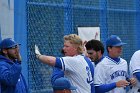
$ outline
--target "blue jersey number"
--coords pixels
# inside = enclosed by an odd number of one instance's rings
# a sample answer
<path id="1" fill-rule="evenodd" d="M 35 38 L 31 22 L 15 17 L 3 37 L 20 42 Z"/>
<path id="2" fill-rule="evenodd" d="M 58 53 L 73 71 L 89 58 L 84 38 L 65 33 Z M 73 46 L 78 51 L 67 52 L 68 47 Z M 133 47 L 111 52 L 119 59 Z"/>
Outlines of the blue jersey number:
<path id="1" fill-rule="evenodd" d="M 87 83 L 89 83 L 89 84 L 93 82 L 93 80 L 90 69 L 87 65 L 86 67 L 87 75 L 88 75 L 87 79 Z"/>

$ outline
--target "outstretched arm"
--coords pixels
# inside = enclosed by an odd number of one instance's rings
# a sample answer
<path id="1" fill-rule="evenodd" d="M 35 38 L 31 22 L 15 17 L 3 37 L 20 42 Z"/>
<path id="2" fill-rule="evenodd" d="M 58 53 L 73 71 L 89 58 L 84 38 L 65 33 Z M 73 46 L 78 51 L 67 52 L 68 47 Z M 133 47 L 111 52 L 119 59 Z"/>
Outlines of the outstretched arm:
<path id="1" fill-rule="evenodd" d="M 51 66 L 55 66 L 56 62 L 56 57 L 44 55 L 41 54 L 37 45 L 35 45 L 35 53 L 37 58 L 43 63 L 47 64 Z"/>

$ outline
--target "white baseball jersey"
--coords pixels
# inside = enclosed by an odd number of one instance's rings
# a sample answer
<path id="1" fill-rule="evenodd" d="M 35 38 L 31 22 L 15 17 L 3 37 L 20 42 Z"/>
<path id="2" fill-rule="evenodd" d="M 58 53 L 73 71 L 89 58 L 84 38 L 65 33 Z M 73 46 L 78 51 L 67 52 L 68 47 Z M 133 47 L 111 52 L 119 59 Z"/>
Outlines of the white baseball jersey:
<path id="1" fill-rule="evenodd" d="M 64 71 L 66 77 L 69 78 L 72 84 L 73 85 L 77 87 L 78 88 L 74 91 L 71 92 L 76 93 L 91 93 L 91 88 L 90 84 L 93 83 L 93 80 L 90 69 L 85 59 L 84 60 L 84 56 L 80 55 L 72 57 L 64 57 L 60 58 L 60 60 L 62 64 L 62 68 Z"/>
<path id="2" fill-rule="evenodd" d="M 119 62 L 117 62 L 107 56 L 99 63 L 98 63 L 96 67 L 95 66 L 95 71 L 94 76 L 95 74 L 94 78 L 94 82 L 95 86 L 99 86 L 103 84 L 108 84 L 116 82 L 120 80 L 126 80 L 127 74 L 127 62 L 123 59 L 121 57 Z M 108 91 L 110 92 L 105 92 L 108 93 L 126 93 L 126 90 L 123 88 L 116 88 L 118 87 L 114 88 L 115 89 Z"/>
<path id="3" fill-rule="evenodd" d="M 140 50 L 139 50 L 135 52 L 131 58 L 129 67 L 130 71 L 130 76 L 133 77 L 133 74 L 137 72 L 140 72 Z M 140 89 L 140 83 L 137 79 L 137 83 L 136 86 L 133 86 L 131 92 L 129 93 L 137 93 L 138 89 Z"/>

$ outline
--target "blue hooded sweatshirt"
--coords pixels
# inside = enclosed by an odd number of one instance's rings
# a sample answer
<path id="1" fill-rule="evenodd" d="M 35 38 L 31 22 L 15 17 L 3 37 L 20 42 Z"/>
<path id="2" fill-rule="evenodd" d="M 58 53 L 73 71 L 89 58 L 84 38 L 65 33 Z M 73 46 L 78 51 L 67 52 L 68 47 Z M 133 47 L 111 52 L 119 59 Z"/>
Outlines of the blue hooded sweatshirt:
<path id="1" fill-rule="evenodd" d="M 28 93 L 27 90 L 27 86 L 23 76 L 21 73 L 21 64 L 17 61 L 14 62 L 1 55 L 0 56 L 0 79 L 1 89 L 1 93 Z"/>

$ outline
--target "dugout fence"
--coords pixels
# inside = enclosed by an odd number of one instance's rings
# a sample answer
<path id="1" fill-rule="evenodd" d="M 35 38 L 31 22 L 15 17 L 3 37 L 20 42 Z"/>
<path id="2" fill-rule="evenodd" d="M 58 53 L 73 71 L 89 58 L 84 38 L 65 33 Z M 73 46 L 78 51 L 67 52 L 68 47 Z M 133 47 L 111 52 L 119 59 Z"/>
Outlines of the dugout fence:
<path id="1" fill-rule="evenodd" d="M 89 27 L 96 27 L 96 26 L 100 27 L 101 36 L 101 40 L 105 45 L 105 41 L 107 37 L 113 34 L 120 36 L 123 41 L 127 43 L 128 44 L 124 46 L 124 51 L 122 55 L 122 57 L 126 59 L 129 63 L 130 58 L 134 52 L 135 51 L 140 48 L 140 43 L 139 45 L 140 39 L 139 40 L 140 34 L 139 30 L 140 22 L 140 1 L 138 0 L 27 0 L 26 3 L 27 35 L 27 49 L 28 71 L 28 83 L 30 91 L 30 93 L 52 93 L 51 83 L 50 82 L 50 78 L 52 70 L 52 67 L 43 64 L 39 62 L 36 61 L 39 61 L 35 58 L 34 49 L 34 44 L 38 45 L 42 54 L 47 54 L 55 56 L 62 56 L 61 51 L 61 50 L 63 46 L 63 36 L 67 34 L 76 33 L 77 35 L 77 28 L 78 26 Z"/>

